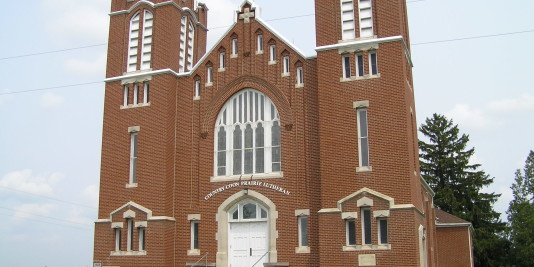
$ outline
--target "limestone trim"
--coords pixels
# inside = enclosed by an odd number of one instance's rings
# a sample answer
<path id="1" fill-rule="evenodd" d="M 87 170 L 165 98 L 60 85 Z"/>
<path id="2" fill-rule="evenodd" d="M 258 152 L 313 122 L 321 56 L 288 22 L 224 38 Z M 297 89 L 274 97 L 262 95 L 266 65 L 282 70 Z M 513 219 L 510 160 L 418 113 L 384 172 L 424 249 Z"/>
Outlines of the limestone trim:
<path id="1" fill-rule="evenodd" d="M 303 209 L 299 210 L 295 210 L 295 216 L 310 216 L 310 210 L 308 209 Z"/>
<path id="2" fill-rule="evenodd" d="M 153 214 L 151 210 L 143 206 L 132 201 L 130 201 L 117 209 L 111 212 L 108 219 L 98 219 L 94 222 L 97 223 L 112 223 L 112 216 L 115 214 L 128 207 L 132 207 L 141 211 L 147 215 L 147 221 L 176 221 L 173 217 L 161 216 L 153 216 Z"/>
<path id="3" fill-rule="evenodd" d="M 386 218 L 390 216 L 390 211 L 388 210 L 380 210 L 376 211 L 373 211 L 373 217 L 378 218 Z"/>
<path id="4" fill-rule="evenodd" d="M 240 191 L 231 196 L 220 205 L 216 216 L 217 226 L 216 240 L 218 249 L 216 257 L 217 266 L 228 266 L 228 257 L 229 253 L 228 248 L 229 228 L 228 213 L 237 203 L 246 199 L 250 199 L 257 202 L 261 205 L 268 209 L 269 248 L 268 249 L 268 262 L 277 262 L 277 244 L 278 232 L 276 226 L 278 216 L 278 212 L 274 203 L 264 195 L 256 191 L 249 189 L 246 195 L 244 191 Z"/>
<path id="5" fill-rule="evenodd" d="M 373 200 L 369 198 L 365 197 L 364 197 L 357 200 L 357 207 L 372 207 L 374 204 Z"/>
<path id="6" fill-rule="evenodd" d="M 358 218 L 358 212 L 342 212 L 342 215 L 341 216 L 343 220 L 347 220 L 356 219 Z"/>
<path id="7" fill-rule="evenodd" d="M 168 1 L 160 3 L 155 4 L 149 1 L 145 0 L 141 0 L 136 3 L 126 10 L 122 10 L 109 13 L 110 17 L 118 15 L 127 14 L 131 13 L 138 7 L 143 4 L 147 5 L 154 9 L 162 6 L 171 5 L 175 7 L 182 12 L 186 12 L 190 13 L 191 17 L 192 17 L 195 24 L 205 30 L 208 30 L 206 26 L 202 24 L 198 21 L 197 15 L 194 11 L 187 7 L 181 7 L 178 5 L 173 1 Z M 206 6 L 204 5 L 203 5 L 206 10 L 207 10 Z"/>
<path id="8" fill-rule="evenodd" d="M 135 222 L 134 224 L 135 228 L 147 228 L 147 223 L 148 225 L 147 221 L 138 221 L 140 222 Z"/>
<path id="9" fill-rule="evenodd" d="M 389 36 L 391 37 L 378 38 L 374 39 L 359 40 L 328 45 L 317 47 L 314 49 L 318 52 L 331 50 L 336 49 L 340 50 L 340 54 L 343 51 L 352 51 L 361 50 L 364 48 L 376 48 L 372 46 L 377 46 L 381 43 L 385 43 L 392 42 L 401 41 L 402 45 L 404 49 L 405 55 L 411 66 L 413 67 L 413 62 L 411 58 L 411 53 L 408 48 L 405 41 L 403 36 Z"/>
<path id="10" fill-rule="evenodd" d="M 138 76 L 134 76 L 134 77 L 121 80 L 121 85 L 133 84 L 138 83 L 142 83 L 153 80 L 152 79 L 152 75 L 145 71 L 140 73 L 143 75 Z"/>
<path id="11" fill-rule="evenodd" d="M 367 193 L 383 199 L 389 202 L 389 210 L 413 209 L 420 214 L 424 216 L 424 214 L 412 204 L 395 204 L 394 199 L 388 196 L 370 189 L 368 188 L 362 188 L 356 192 L 338 201 L 337 208 L 324 208 L 318 211 L 319 214 L 328 213 L 342 213 L 342 204 L 350 200 L 363 193 Z"/>
<path id="12" fill-rule="evenodd" d="M 419 175 L 420 181 L 424 189 L 430 194 L 432 198 L 434 197 L 436 193 L 434 192 L 430 186 L 421 175 L 420 177 Z"/>
<path id="13" fill-rule="evenodd" d="M 116 228 L 121 228 L 121 230 L 124 226 L 124 223 L 122 222 L 113 222 L 115 223 L 111 223 L 111 228 L 115 229 Z"/>
<path id="14" fill-rule="evenodd" d="M 351 251 L 363 251 L 382 250 L 391 250 L 391 245 L 389 244 L 385 244 L 381 245 L 359 245 L 347 246 L 343 246 L 342 251 L 348 252 Z"/>
<path id="15" fill-rule="evenodd" d="M 145 256 L 147 255 L 147 251 L 111 251 L 110 254 L 110 256 Z"/>
<path id="16" fill-rule="evenodd" d="M 306 246 L 301 246 L 303 247 L 295 247 L 295 253 L 298 254 L 309 254 L 311 250 L 310 251 L 310 247 Z"/>
<path id="17" fill-rule="evenodd" d="M 188 220 L 191 221 L 200 221 L 201 219 L 201 214 L 189 214 L 188 216 Z"/>
<path id="18" fill-rule="evenodd" d="M 389 205 L 391 209 L 394 205 L 395 207 L 394 200 L 394 199 L 388 196 L 370 189 L 368 188 L 362 188 L 356 192 L 338 201 L 337 206 L 337 208 L 341 210 L 342 208 L 342 204 L 347 201 L 354 198 L 359 195 L 363 193 L 367 193 L 383 199 L 389 202 Z"/>
<path id="19" fill-rule="evenodd" d="M 341 209 L 339 208 L 324 208 L 320 210 L 319 209 L 318 213 L 341 213 Z"/>
<path id="20" fill-rule="evenodd" d="M 136 213 L 132 210 L 129 210 L 123 213 L 123 218 L 128 219 L 132 219 L 136 217 Z"/>

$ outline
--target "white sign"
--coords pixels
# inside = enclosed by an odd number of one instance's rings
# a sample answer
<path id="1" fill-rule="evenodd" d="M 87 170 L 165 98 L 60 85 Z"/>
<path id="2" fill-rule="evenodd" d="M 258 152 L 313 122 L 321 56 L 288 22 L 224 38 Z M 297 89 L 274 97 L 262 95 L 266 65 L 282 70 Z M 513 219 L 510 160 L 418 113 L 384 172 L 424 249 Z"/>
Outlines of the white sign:
<path id="1" fill-rule="evenodd" d="M 205 196 L 205 200 L 208 200 L 218 194 L 226 190 L 239 187 L 261 187 L 270 189 L 281 193 L 286 195 L 290 195 L 291 192 L 279 186 L 270 183 L 258 181 L 243 181 L 239 182 L 235 182 L 218 188 L 214 190 L 210 193 Z"/>

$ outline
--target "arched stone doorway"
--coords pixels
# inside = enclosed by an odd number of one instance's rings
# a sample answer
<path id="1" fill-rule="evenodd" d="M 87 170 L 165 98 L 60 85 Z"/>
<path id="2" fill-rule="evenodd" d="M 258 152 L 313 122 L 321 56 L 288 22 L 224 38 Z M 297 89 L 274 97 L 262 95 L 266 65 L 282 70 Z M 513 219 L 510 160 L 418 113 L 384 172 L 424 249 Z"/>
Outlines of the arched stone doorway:
<path id="1" fill-rule="evenodd" d="M 278 235 L 276 228 L 276 222 L 278 215 L 275 204 L 265 196 L 249 188 L 248 192 L 242 191 L 235 194 L 230 197 L 219 206 L 217 217 L 218 227 L 217 240 L 218 244 L 217 261 L 217 267 L 235 267 L 244 266 L 248 267 L 260 260 L 260 262 L 255 266 L 263 266 L 262 262 L 277 262 L 276 239 Z M 263 255 L 264 259 L 259 260 Z"/>

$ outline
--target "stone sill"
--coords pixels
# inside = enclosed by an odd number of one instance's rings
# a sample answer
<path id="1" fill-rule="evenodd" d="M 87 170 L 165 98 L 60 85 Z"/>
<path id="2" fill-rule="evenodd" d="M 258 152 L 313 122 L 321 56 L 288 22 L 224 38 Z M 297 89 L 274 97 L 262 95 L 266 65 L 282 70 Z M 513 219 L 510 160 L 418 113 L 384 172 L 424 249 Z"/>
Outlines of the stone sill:
<path id="1" fill-rule="evenodd" d="M 150 102 L 148 103 L 132 104 L 126 105 L 128 106 L 121 105 L 120 108 L 121 110 L 134 108 L 145 107 L 150 106 Z"/>
<path id="2" fill-rule="evenodd" d="M 381 76 L 379 72 L 378 74 L 374 75 L 365 75 L 360 77 L 356 76 L 351 76 L 350 78 L 346 78 L 342 77 L 340 78 L 340 82 L 348 82 L 360 80 L 364 80 L 380 78 Z"/>
<path id="3" fill-rule="evenodd" d="M 244 177 L 241 175 L 234 175 L 232 176 L 222 176 L 210 177 L 210 182 L 220 182 L 239 181 L 247 181 L 251 180 L 250 176 Z M 276 178 L 277 179 L 282 178 L 284 177 L 283 172 L 278 172 L 276 173 L 256 174 L 252 175 L 252 180 L 263 179 L 272 179 Z"/>
<path id="4" fill-rule="evenodd" d="M 390 244 L 387 244 L 383 245 L 365 245 L 347 246 L 343 246 L 343 251 L 361 251 L 380 250 L 391 250 L 391 246 Z"/>
<path id="5" fill-rule="evenodd" d="M 145 251 L 111 251 L 110 254 L 110 256 L 146 256 L 147 254 L 147 252 Z"/>

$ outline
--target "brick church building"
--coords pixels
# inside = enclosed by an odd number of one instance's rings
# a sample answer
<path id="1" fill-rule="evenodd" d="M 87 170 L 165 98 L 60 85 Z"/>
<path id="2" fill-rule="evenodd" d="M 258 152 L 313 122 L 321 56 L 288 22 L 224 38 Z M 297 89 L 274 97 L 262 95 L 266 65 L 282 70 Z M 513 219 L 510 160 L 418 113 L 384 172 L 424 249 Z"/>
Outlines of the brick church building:
<path id="1" fill-rule="evenodd" d="M 316 55 L 307 57 L 264 21 L 256 4 L 246 0 L 236 9 L 235 22 L 212 48 L 206 48 L 208 7 L 193 0 L 112 0 L 105 94 L 99 214 L 95 226 L 94 266 L 208 266 L 231 267 L 272 266 L 472 266 L 470 223 L 443 214 L 438 222 L 432 202 L 433 192 L 420 176 L 411 57 L 405 0 L 315 0 L 316 32 Z"/>

